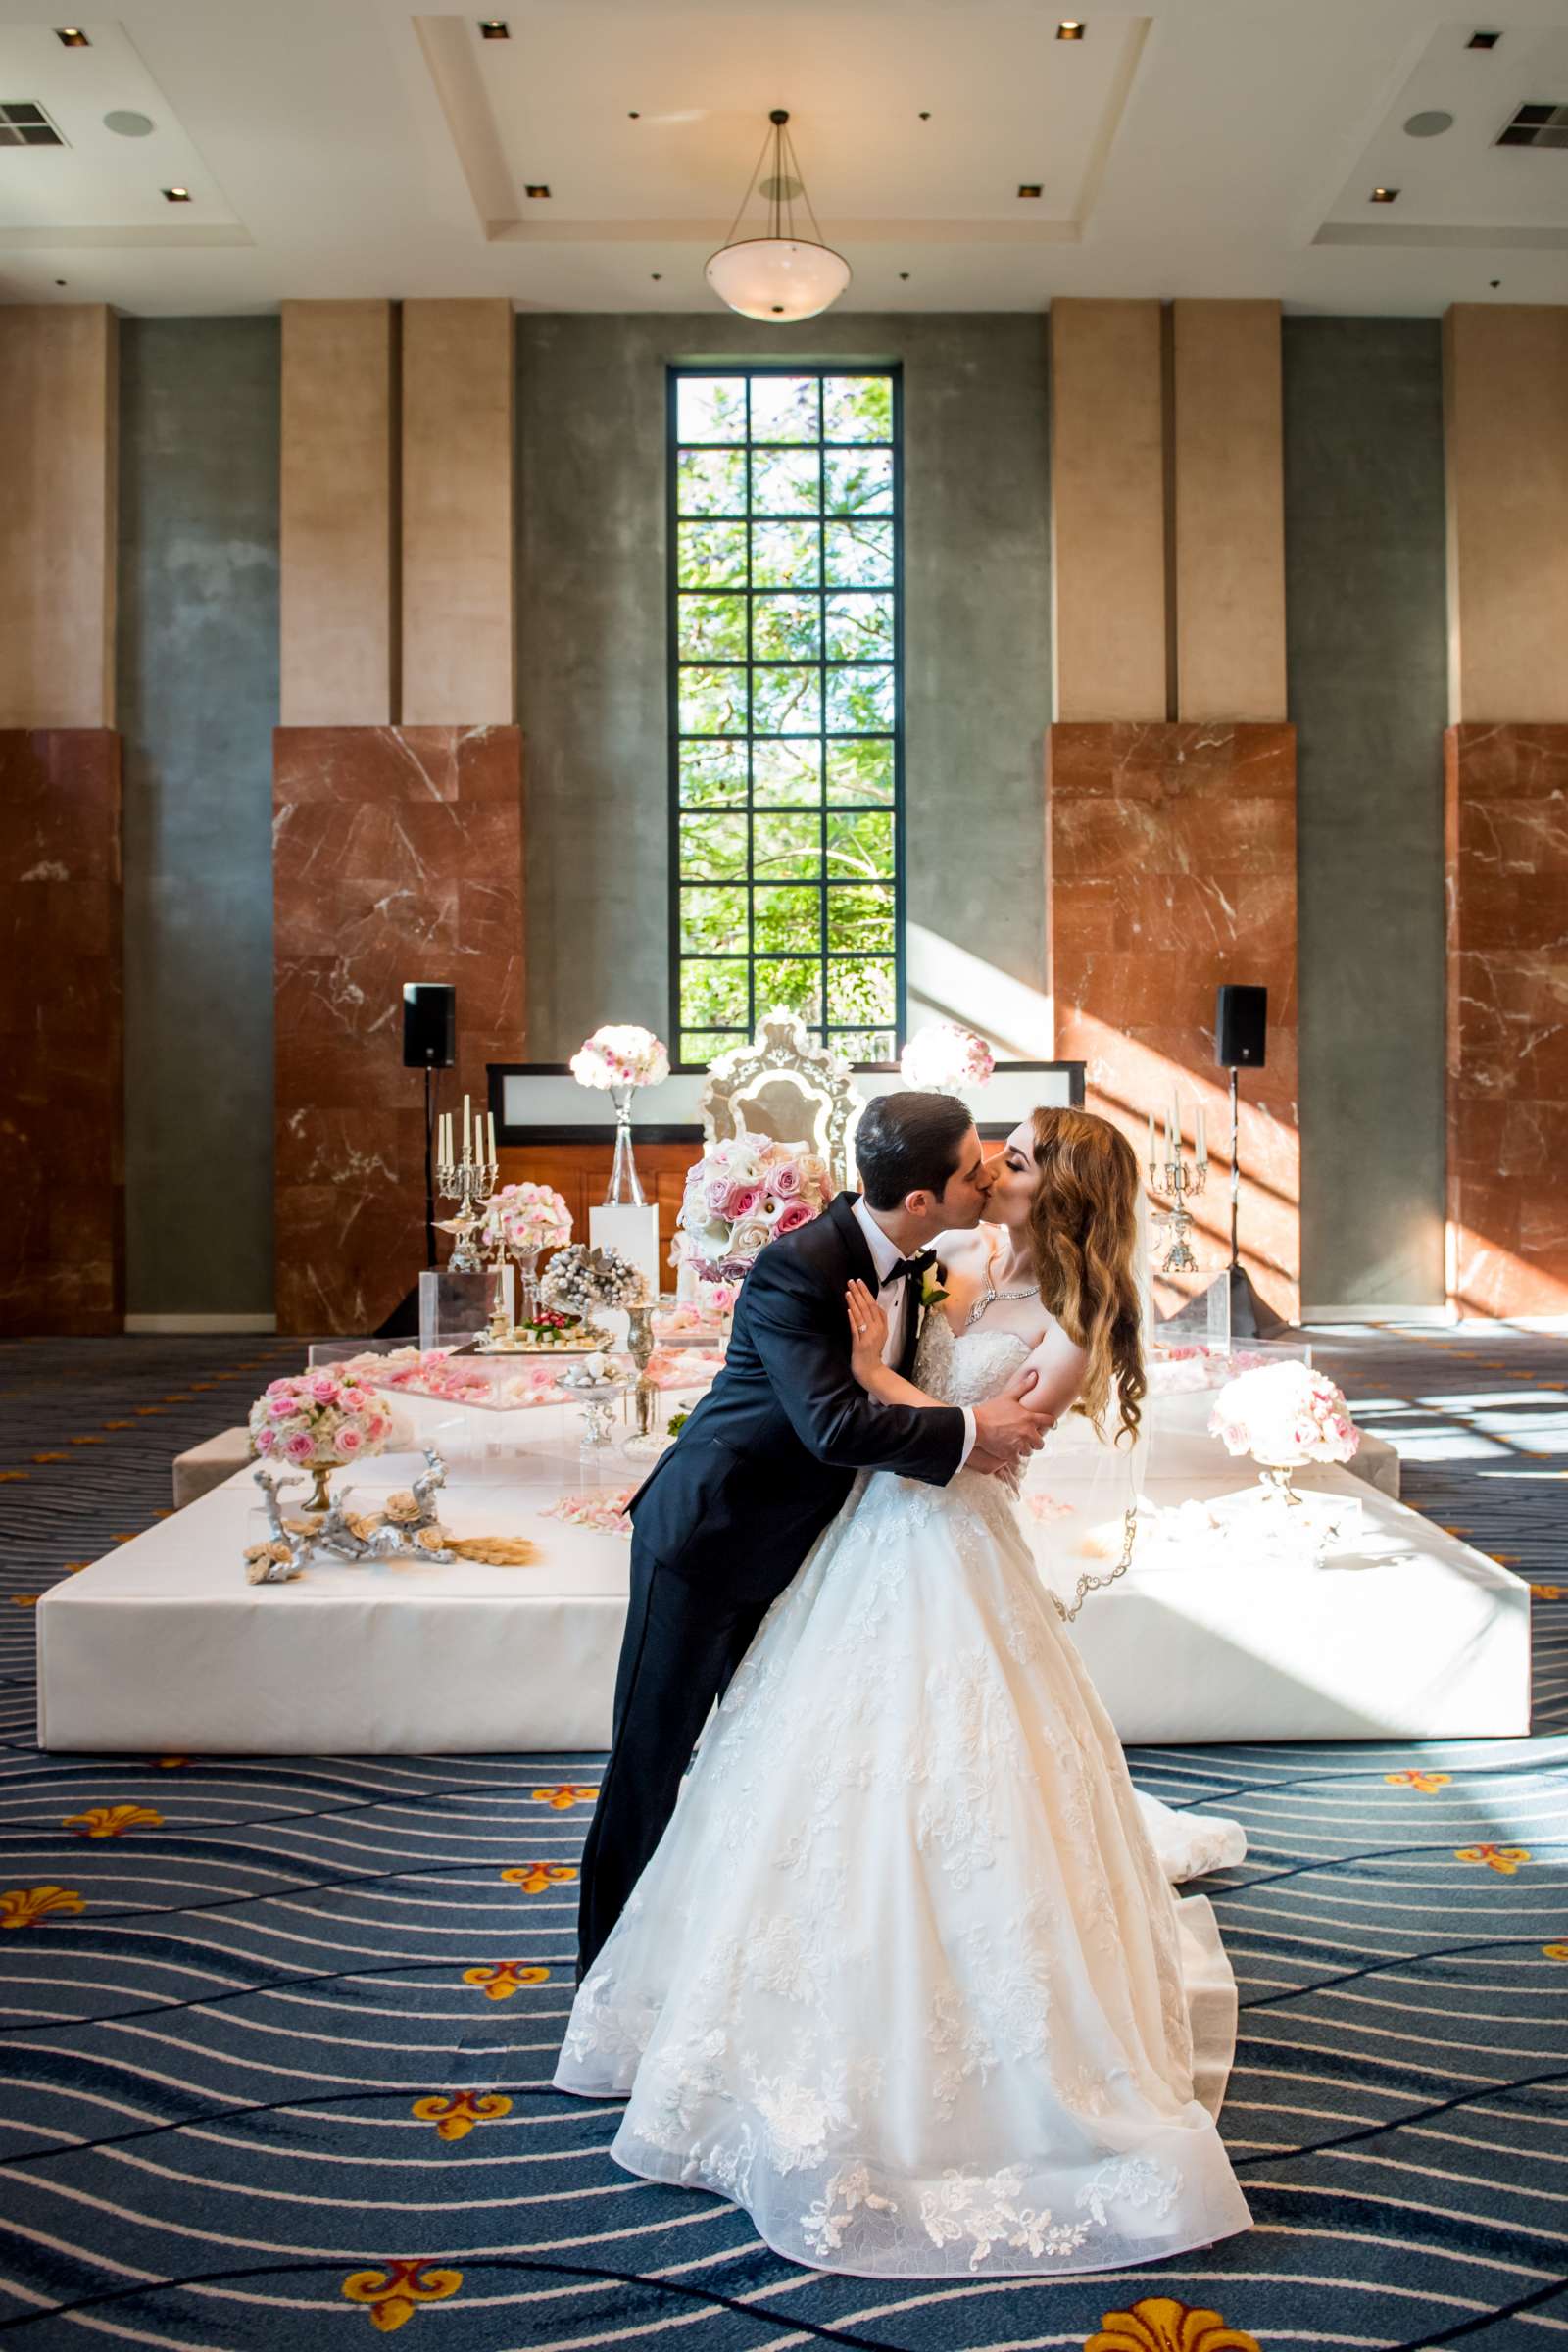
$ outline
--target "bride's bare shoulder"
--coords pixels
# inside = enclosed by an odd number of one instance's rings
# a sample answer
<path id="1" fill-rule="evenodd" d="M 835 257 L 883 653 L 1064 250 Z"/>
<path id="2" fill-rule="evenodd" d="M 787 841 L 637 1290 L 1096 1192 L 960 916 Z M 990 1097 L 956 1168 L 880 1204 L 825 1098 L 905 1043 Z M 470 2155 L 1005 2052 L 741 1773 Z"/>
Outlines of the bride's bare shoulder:
<path id="1" fill-rule="evenodd" d="M 946 1268 L 962 1273 L 985 1262 L 990 1253 L 992 1238 L 990 1229 L 982 1225 L 973 1229 L 949 1231 L 939 1236 L 935 1246 L 939 1262 Z"/>

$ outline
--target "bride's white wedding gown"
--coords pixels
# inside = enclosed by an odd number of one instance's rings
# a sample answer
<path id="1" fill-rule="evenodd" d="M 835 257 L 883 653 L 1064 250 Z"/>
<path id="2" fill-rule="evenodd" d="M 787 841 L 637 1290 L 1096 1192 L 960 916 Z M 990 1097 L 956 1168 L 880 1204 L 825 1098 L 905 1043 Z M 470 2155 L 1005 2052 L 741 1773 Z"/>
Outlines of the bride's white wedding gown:
<path id="1" fill-rule="evenodd" d="M 1238 1825 L 1169 1812 L 1134 1792 L 1116 1735 L 1042 1585 L 1012 1495 L 999 1480 L 962 1470 L 945 1490 L 885 1474 L 863 1477 L 765 1620 L 708 1730 L 667 1833 L 577 1995 L 555 2082 L 569 2092 L 629 2098 L 611 2153 L 633 2174 L 711 2190 L 745 2207 L 773 2250 L 804 2265 L 879 2278 L 1048 2276 L 1165 2258 L 1248 2228 L 1250 2218 L 1214 2125 L 1235 2043 L 1236 1989 L 1206 1899 L 1174 1900 L 1166 1879 L 1196 1875 L 1246 1850 Z M 1016 1334 L 982 1327 L 956 1338 L 939 1310 L 924 1326 L 914 1377 L 931 1396 L 970 1404 L 999 1393 L 1028 1350 Z"/>

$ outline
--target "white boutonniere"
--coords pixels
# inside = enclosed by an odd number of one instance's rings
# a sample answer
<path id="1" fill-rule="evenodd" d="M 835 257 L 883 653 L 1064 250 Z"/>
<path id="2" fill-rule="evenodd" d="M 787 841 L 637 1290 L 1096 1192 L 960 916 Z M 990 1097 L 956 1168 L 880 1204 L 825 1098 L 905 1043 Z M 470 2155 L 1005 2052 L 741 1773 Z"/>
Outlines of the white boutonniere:
<path id="1" fill-rule="evenodd" d="M 946 1280 L 945 1268 L 938 1263 L 926 1269 L 922 1277 L 919 1303 L 920 1316 L 922 1320 L 927 1313 L 947 1300 L 949 1294 L 945 1286 Z"/>

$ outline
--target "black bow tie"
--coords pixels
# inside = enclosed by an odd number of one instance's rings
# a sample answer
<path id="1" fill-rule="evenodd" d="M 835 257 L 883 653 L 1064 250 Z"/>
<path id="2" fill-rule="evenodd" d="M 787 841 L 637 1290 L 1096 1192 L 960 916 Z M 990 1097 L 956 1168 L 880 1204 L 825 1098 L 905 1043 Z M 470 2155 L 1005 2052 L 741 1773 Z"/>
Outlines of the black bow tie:
<path id="1" fill-rule="evenodd" d="M 935 1249 L 926 1249 L 911 1256 L 900 1259 L 880 1280 L 879 1289 L 884 1290 L 901 1279 L 918 1280 L 936 1260 Z"/>

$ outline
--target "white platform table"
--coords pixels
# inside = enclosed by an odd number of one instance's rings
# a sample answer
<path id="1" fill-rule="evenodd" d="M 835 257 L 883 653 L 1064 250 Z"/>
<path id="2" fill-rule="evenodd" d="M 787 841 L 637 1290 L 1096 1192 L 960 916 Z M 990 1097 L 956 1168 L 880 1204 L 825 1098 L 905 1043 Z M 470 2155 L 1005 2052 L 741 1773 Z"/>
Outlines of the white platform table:
<path id="1" fill-rule="evenodd" d="M 442 1515 L 457 1536 L 522 1535 L 540 1545 L 536 1564 L 514 1568 L 410 1561 L 314 1566 L 295 1583 L 260 1589 L 245 1582 L 241 1553 L 264 1535 L 258 1492 L 245 1472 L 48 1592 L 37 1606 L 40 1744 L 56 1750 L 207 1753 L 591 1752 L 607 1745 L 630 1555 L 624 1537 L 542 1516 L 551 1500 L 579 1485 L 574 1415 L 557 1407 L 507 1417 L 525 1444 L 510 1460 L 455 1469 Z M 1529 1725 L 1529 1591 L 1517 1577 L 1344 1471 L 1312 1471 L 1301 1483 L 1349 1501 L 1359 1527 L 1321 1566 L 1260 1561 L 1233 1543 L 1155 1538 L 1121 1581 L 1088 1600 L 1073 1635 L 1124 1740 L 1149 1742 L 1519 1736 Z M 1164 1510 L 1238 1494 L 1252 1485 L 1250 1464 L 1230 1461 L 1185 1400 L 1162 1420 L 1147 1498 Z M 352 1481 L 362 1507 L 418 1471 L 417 1455 L 373 1461 Z M 1034 1481 L 1068 1502 L 1078 1483 L 1073 1446 L 1052 1444 Z M 616 1459 L 610 1483 L 632 1483 L 642 1467 Z"/>

